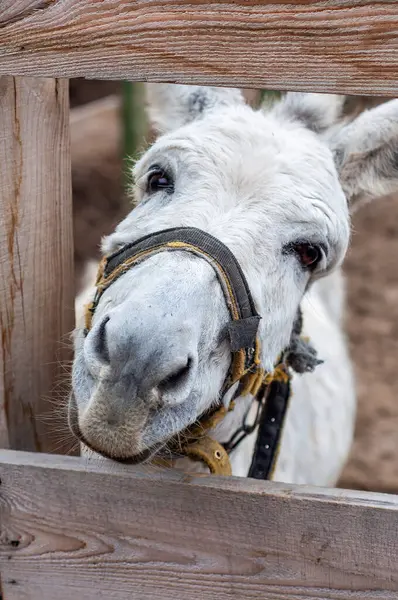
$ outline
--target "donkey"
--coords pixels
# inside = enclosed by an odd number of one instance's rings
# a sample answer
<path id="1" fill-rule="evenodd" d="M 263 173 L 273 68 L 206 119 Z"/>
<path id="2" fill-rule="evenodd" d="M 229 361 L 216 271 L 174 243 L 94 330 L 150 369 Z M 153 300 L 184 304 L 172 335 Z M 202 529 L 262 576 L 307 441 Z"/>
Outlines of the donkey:
<path id="1" fill-rule="evenodd" d="M 272 478 L 281 482 L 335 486 L 348 455 L 353 437 L 356 406 L 354 376 L 344 331 L 344 280 L 341 268 L 350 238 L 350 213 L 362 201 L 385 195 L 398 187 L 398 100 L 393 100 L 350 119 L 344 116 L 345 97 L 332 95 L 288 93 L 274 105 L 256 110 L 246 104 L 240 90 L 163 84 L 147 85 L 150 118 L 160 137 L 134 166 L 136 207 L 101 244 L 104 255 L 116 254 L 146 235 L 176 227 L 193 227 L 212 236 L 232 252 L 244 275 L 258 314 L 259 361 L 265 372 L 272 373 L 278 356 L 291 346 L 299 309 L 302 315 L 303 333 L 310 340 L 303 368 L 290 369 L 291 394 Z M 226 442 L 248 414 L 254 416 L 253 394 L 239 395 L 238 381 L 225 393 L 221 391 L 231 365 L 231 341 L 226 332 L 230 316 L 220 281 L 212 265 L 194 253 L 178 251 L 156 252 L 126 270 L 103 292 L 95 308 L 89 330 L 79 321 L 74 334 L 75 353 L 69 414 L 72 429 L 82 443 L 83 453 L 132 462 L 153 459 L 155 454 L 215 406 L 225 407 L 225 417 L 212 428 L 211 436 L 220 443 Z M 234 476 L 247 476 L 256 443 L 256 428 L 229 454 Z M 188 470 L 208 470 L 205 464 L 184 457 L 175 459 L 175 466 Z M 313 347 L 320 360 L 314 360 Z"/>

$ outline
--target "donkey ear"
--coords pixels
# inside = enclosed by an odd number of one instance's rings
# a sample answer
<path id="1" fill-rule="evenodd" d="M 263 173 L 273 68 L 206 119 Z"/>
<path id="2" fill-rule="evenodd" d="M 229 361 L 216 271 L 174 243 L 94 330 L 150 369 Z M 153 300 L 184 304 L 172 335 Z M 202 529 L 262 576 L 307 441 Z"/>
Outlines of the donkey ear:
<path id="1" fill-rule="evenodd" d="M 398 190 L 398 100 L 393 100 L 360 114 L 355 120 L 332 131 L 328 141 L 333 153 L 341 184 L 349 202 L 353 208 L 360 201 L 383 196 L 394 191 Z"/>
<path id="2" fill-rule="evenodd" d="M 155 129 L 160 133 L 165 133 L 191 122 L 218 107 L 225 107 L 244 103 L 243 95 L 240 90 L 231 88 L 223 88 L 166 84 L 146 84 L 149 116 Z"/>
<path id="3" fill-rule="evenodd" d="M 300 122 L 307 128 L 316 133 L 322 133 L 336 124 L 341 117 L 343 113 L 346 97 L 341 95 L 335 95 L 311 93 L 304 93 L 288 92 L 282 98 L 274 107 L 272 111 L 279 119 Z"/>

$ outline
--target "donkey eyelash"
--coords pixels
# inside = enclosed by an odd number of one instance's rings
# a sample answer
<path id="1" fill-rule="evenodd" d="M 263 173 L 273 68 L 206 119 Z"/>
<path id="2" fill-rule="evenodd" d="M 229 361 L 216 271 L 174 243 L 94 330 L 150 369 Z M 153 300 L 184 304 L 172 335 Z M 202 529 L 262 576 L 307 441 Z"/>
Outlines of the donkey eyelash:
<path id="1" fill-rule="evenodd" d="M 146 175 L 145 175 L 147 179 L 152 175 L 155 173 L 160 173 L 167 177 L 173 180 L 173 176 L 169 168 L 162 166 L 159 164 L 152 164 L 148 169 Z"/>
<path id="2" fill-rule="evenodd" d="M 136 188 L 137 188 L 143 192 L 144 194 L 146 190 L 146 183 L 147 173 L 143 175 L 136 179 L 134 183 Z"/>
<path id="3" fill-rule="evenodd" d="M 146 178 L 146 194 L 153 194 L 157 192 L 165 192 L 169 194 L 174 193 L 174 180 L 172 174 L 168 170 L 164 168 L 159 165 L 152 165 L 149 169 Z"/>
<path id="4" fill-rule="evenodd" d="M 168 170 L 160 165 L 156 163 L 150 166 L 147 170 L 134 180 L 135 186 L 144 191 L 146 187 L 147 181 L 150 175 L 158 171 L 163 173 L 168 174 Z"/>
<path id="5" fill-rule="evenodd" d="M 148 194 L 148 183 L 150 178 L 152 174 L 160 173 L 169 178 L 171 178 L 167 169 L 162 168 L 160 165 L 152 165 L 147 171 L 135 180 L 135 187 L 139 189 L 143 194 Z"/>

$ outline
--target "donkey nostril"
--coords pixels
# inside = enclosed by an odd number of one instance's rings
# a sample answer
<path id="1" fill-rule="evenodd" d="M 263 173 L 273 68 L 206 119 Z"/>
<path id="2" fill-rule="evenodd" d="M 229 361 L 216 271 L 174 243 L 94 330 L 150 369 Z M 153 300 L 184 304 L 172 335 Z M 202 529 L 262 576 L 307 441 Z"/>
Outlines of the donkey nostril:
<path id="1" fill-rule="evenodd" d="M 95 350 L 99 358 L 108 363 L 109 363 L 109 352 L 107 342 L 106 330 L 106 326 L 111 317 L 106 316 L 100 324 L 98 329 L 96 338 L 95 343 Z"/>
<path id="2" fill-rule="evenodd" d="M 182 367 L 178 369 L 166 377 L 159 383 L 158 388 L 161 392 L 165 392 L 173 390 L 178 387 L 182 386 L 187 381 L 193 362 L 191 358 L 188 358 L 186 364 Z"/>
<path id="3" fill-rule="evenodd" d="M 105 423 L 111 427 L 116 427 L 121 425 L 123 421 L 119 416 L 113 414 L 108 416 Z"/>

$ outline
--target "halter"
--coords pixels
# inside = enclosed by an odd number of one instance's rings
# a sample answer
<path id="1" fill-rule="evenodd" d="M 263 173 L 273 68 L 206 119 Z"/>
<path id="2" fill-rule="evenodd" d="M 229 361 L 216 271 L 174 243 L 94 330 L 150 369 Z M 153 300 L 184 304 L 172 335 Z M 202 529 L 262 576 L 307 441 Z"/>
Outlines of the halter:
<path id="1" fill-rule="evenodd" d="M 184 251 L 189 252 L 207 261 L 214 270 L 221 286 L 231 319 L 226 327 L 231 351 L 231 363 L 221 391 L 222 398 L 237 383 L 237 389 L 227 409 L 224 405 L 212 409 L 203 415 L 197 425 L 189 427 L 183 432 L 184 445 L 173 439 L 168 446 L 182 455 L 204 462 L 213 474 L 232 475 L 229 453 L 259 425 L 258 437 L 249 476 L 262 479 L 268 477 L 274 465 L 285 415 L 290 395 L 290 376 L 287 365 L 282 361 L 278 363 L 273 373 L 266 373 L 260 363 L 260 342 L 258 336 L 258 326 L 261 318 L 258 314 L 244 274 L 235 256 L 220 240 L 201 230 L 190 227 L 179 227 L 155 232 L 123 247 L 101 261 L 96 282 L 97 291 L 93 301 L 86 309 L 86 336 L 91 327 L 93 315 L 103 294 L 109 286 L 130 269 L 150 257 L 161 252 Z M 252 394 L 259 404 L 254 424 L 248 425 L 245 418 L 243 424 L 227 443 L 221 444 L 209 436 L 207 432 L 215 427 L 235 405 L 235 399 Z M 158 457 L 154 462 L 170 466 L 170 461 Z"/>
<path id="2" fill-rule="evenodd" d="M 212 266 L 220 282 L 231 317 L 227 329 L 232 355 L 231 365 L 222 389 L 222 396 L 238 381 L 243 385 L 238 395 L 256 394 L 264 376 L 264 372 L 260 365 L 260 345 L 257 335 L 258 325 L 261 317 L 257 313 L 247 282 L 238 262 L 230 250 L 216 238 L 196 228 L 172 228 L 150 234 L 122 248 L 101 262 L 96 284 L 97 292 L 93 302 L 86 310 L 86 330 L 90 329 L 93 315 L 102 295 L 109 286 L 128 270 L 150 257 L 163 251 L 187 251 L 203 258 Z"/>

